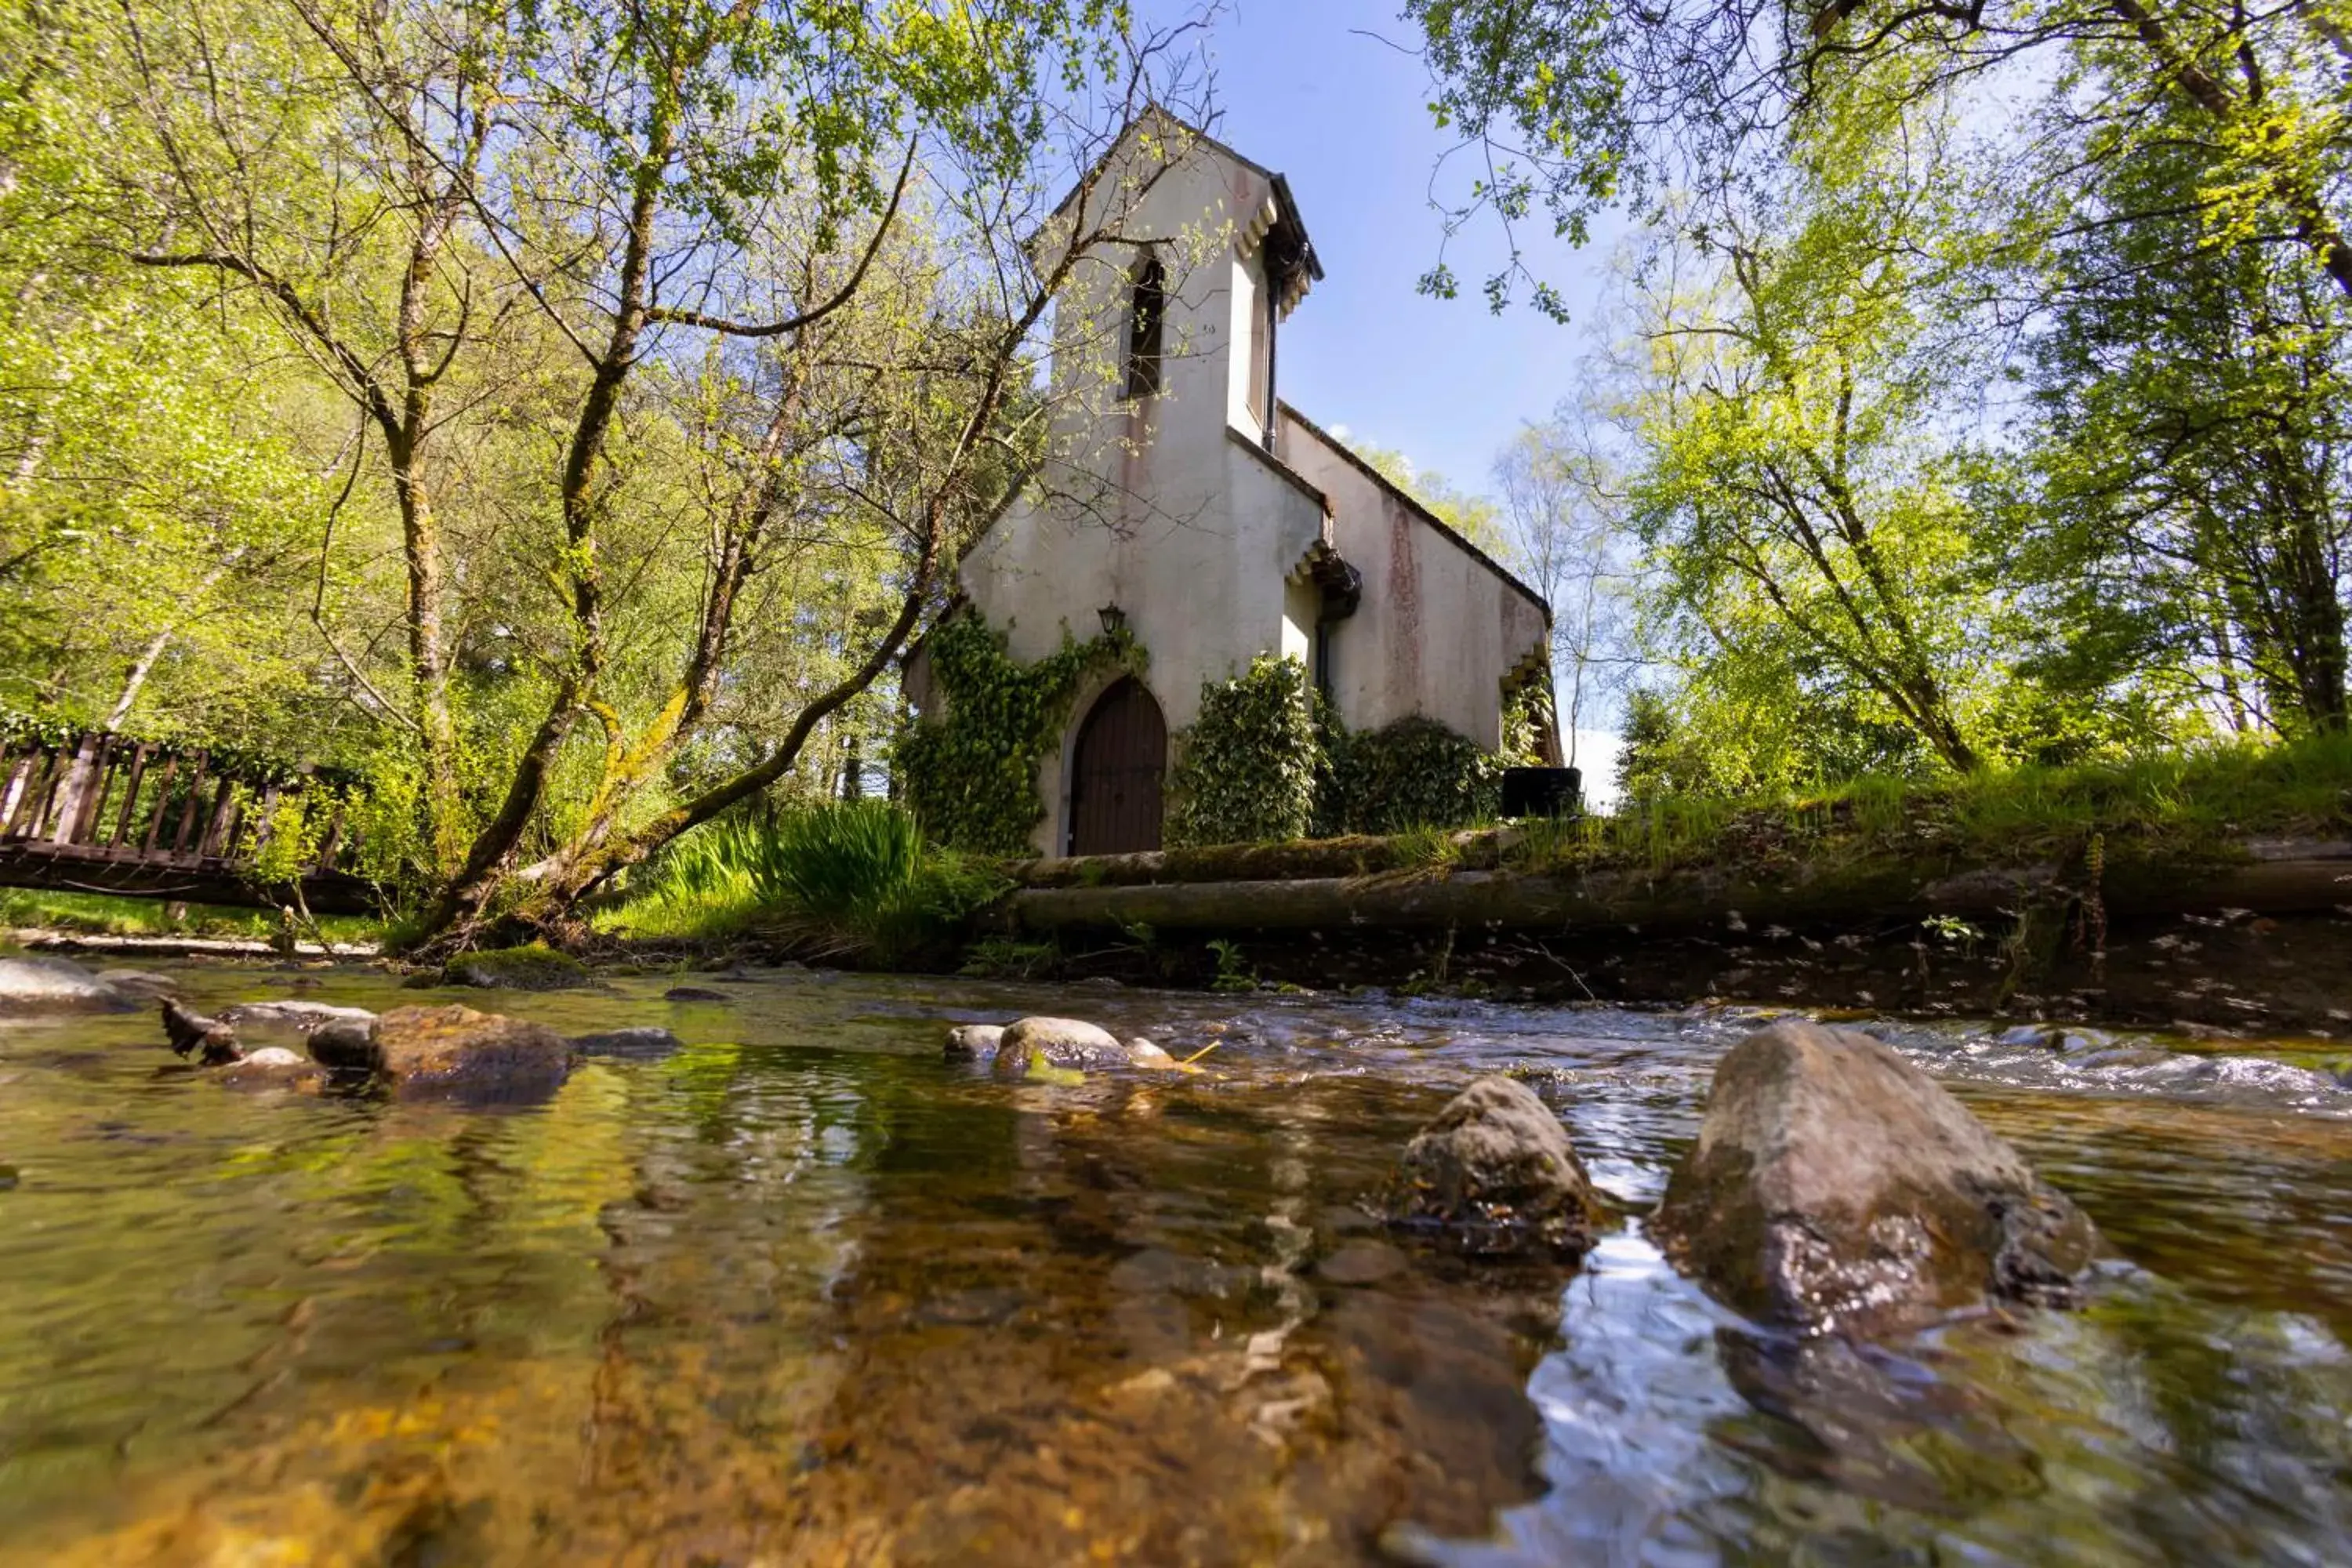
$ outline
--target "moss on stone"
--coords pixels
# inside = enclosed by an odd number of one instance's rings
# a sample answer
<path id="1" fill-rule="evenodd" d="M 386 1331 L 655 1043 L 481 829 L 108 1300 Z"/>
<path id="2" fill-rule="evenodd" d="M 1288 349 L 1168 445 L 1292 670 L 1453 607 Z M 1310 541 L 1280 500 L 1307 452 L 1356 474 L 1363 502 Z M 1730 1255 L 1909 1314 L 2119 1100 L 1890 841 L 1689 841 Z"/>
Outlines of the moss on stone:
<path id="1" fill-rule="evenodd" d="M 577 960 L 538 942 L 523 946 L 468 953 L 450 962 L 444 969 L 444 983 L 475 987 L 544 991 L 581 987 L 593 983 L 589 971 Z"/>

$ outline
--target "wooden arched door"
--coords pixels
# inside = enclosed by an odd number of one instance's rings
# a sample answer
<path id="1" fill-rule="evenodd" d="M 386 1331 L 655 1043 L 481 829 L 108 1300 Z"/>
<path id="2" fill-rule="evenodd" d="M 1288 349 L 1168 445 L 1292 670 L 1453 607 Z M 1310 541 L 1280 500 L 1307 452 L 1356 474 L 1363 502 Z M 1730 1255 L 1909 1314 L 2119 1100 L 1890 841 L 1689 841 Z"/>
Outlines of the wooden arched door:
<path id="1" fill-rule="evenodd" d="M 1071 767 L 1069 854 L 1108 854 L 1158 849 L 1161 845 L 1163 780 L 1167 764 L 1167 729 L 1160 706 L 1141 682 L 1128 677 L 1109 688 L 1090 710 L 1076 736 Z"/>

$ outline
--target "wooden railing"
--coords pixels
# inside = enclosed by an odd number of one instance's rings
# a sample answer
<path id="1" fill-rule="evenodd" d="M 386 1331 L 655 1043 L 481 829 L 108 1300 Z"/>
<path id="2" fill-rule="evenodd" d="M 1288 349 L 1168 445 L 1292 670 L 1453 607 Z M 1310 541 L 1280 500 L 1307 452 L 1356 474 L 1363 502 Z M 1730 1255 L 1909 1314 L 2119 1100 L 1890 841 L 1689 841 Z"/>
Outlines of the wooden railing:
<path id="1" fill-rule="evenodd" d="M 341 868 L 355 849 L 340 795 L 313 769 L 277 769 L 202 750 L 184 750 L 97 731 L 58 737 L 0 732 L 0 884 L 274 907 L 300 899 L 314 912 L 364 912 L 373 906 L 368 883 Z M 322 834 L 295 858 L 268 855 L 272 835 L 290 815 L 281 808 L 309 794 L 305 805 L 329 813 Z M 278 864 L 281 876 L 267 881 L 257 873 L 265 861 Z"/>

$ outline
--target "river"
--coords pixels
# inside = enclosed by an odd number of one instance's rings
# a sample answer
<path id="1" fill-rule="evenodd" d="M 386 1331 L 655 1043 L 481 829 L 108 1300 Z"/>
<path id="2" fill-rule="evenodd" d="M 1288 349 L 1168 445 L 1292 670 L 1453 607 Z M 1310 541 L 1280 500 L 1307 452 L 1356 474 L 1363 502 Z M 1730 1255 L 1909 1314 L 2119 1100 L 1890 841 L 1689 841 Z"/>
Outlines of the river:
<path id="1" fill-rule="evenodd" d="M 545 1105 L 487 1110 L 231 1090 L 173 1062 L 148 1016 L 0 1025 L 0 1564 L 916 1563 L 2342 1563 L 2352 1529 L 2352 1104 L 2316 1043 L 2003 1045 L 1996 1024 L 1885 1028 L 2092 1214 L 2116 1249 L 2082 1312 L 1981 1317 L 1878 1348 L 1761 1336 L 1664 1268 L 1640 1226 L 1699 1118 L 1713 1062 L 1752 1020 L 1730 1011 L 1660 1014 L 1371 998 L 1170 994 L 798 973 L 615 978 L 593 992 L 420 994 L 357 967 L 304 975 L 307 998 L 376 1008 L 451 998 L 580 1031 L 667 1024 L 688 1043 L 666 1060 L 588 1063 Z M 1381 1228 L 1366 1212 L 1412 1131 L 1474 1075 L 1521 1074 L 1561 1115 L 1622 1219 L 1580 1270 L 1475 1268 Z M 1078 1085 L 1009 1084 L 940 1058 L 945 1026 L 1076 1014 L 1204 1058 L 1192 1077 L 1097 1073 Z M 178 975 L 198 1009 L 289 993 L 286 973 L 193 965 Z M 681 980 L 725 992 L 725 1004 L 663 1001 Z"/>

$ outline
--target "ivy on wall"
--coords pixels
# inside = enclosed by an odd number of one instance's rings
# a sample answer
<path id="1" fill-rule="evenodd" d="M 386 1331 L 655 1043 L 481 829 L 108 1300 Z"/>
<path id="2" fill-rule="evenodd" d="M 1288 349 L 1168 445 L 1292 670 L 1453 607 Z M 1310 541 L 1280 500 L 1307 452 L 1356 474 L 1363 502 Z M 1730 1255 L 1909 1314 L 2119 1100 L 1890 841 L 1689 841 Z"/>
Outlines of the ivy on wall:
<path id="1" fill-rule="evenodd" d="M 1164 838 L 1172 847 L 1305 837 L 1312 825 L 1325 767 L 1316 696 L 1299 659 L 1260 655 L 1244 673 L 1227 680 L 1202 683 L 1200 719 L 1181 736 L 1181 754 L 1173 774 Z"/>
<path id="2" fill-rule="evenodd" d="M 1202 684 L 1201 719 L 1182 734 L 1166 837 L 1172 847 L 1357 834 L 1389 834 L 1426 826 L 1460 826 L 1492 819 L 1498 809 L 1502 770 L 1532 748 L 1534 727 L 1522 703 L 1505 712 L 1506 755 L 1492 754 L 1436 720 L 1409 716 L 1370 732 L 1350 732 L 1313 685 L 1298 658 L 1260 656 L 1241 677 Z"/>
<path id="3" fill-rule="evenodd" d="M 1458 827 L 1493 819 L 1500 805 L 1500 776 L 1506 762 L 1437 721 L 1411 715 L 1370 732 L 1352 733 L 1335 724 L 1327 737 L 1330 782 L 1318 814 L 1318 829 L 1326 836 L 1346 833 L 1391 834 L 1424 826 Z"/>
<path id="4" fill-rule="evenodd" d="M 1036 785 L 1040 763 L 1059 746 L 1077 689 L 1091 673 L 1112 667 L 1139 675 L 1144 666 L 1143 651 L 1125 629 L 1079 643 L 1066 634 L 1059 650 L 1034 664 L 1024 665 L 1010 657 L 1003 638 L 977 616 L 963 614 L 937 626 L 926 645 L 934 680 L 944 700 L 944 713 L 926 716 L 903 731 L 897 741 L 896 771 L 905 803 L 934 843 L 972 853 L 1013 856 L 1029 852 L 1031 834 L 1045 814 Z"/>

